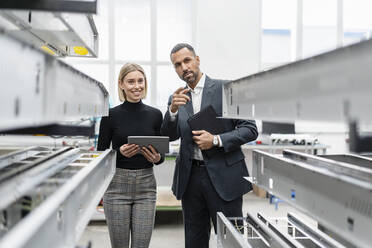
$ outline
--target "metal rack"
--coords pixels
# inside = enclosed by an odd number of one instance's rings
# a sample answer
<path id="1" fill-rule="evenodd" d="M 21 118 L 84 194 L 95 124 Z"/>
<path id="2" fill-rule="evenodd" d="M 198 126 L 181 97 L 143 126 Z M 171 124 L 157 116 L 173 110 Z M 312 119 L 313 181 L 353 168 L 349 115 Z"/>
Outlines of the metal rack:
<path id="1" fill-rule="evenodd" d="M 109 95 L 103 84 L 50 55 L 97 57 L 98 34 L 92 16 L 84 14 L 61 13 L 57 11 L 96 12 L 96 0 L 80 1 L 49 0 L 35 1 L 14 0 L 0 3 L 0 73 L 2 84 L 0 92 L 0 113 L 2 117 L 0 121 L 0 133 L 91 136 L 94 131 L 94 121 L 90 121 L 88 125 L 83 125 L 83 119 L 88 120 L 108 114 L 109 104 Z M 0 247 L 24 248 L 75 247 L 115 172 L 116 152 L 112 150 L 101 152 L 93 152 L 83 148 L 69 147 L 55 148 L 35 146 L 22 148 L 22 139 L 16 147 L 0 147 Z M 38 12 L 33 10 L 45 10 L 58 12 Z"/>
<path id="2" fill-rule="evenodd" d="M 350 124 L 350 150 L 356 152 L 367 152 L 372 150 L 371 143 L 372 138 L 359 136 L 357 123 L 371 123 L 372 119 L 369 109 L 372 104 L 371 96 L 372 90 L 370 65 L 372 61 L 372 39 L 342 48 L 233 81 L 223 86 L 223 117 L 230 118 L 268 120 L 282 122 L 292 122 L 297 120 L 345 122 Z M 319 228 L 327 232 L 320 232 L 317 227 L 310 227 L 308 233 L 319 233 L 327 238 L 326 233 L 332 234 L 333 242 L 340 242 L 335 247 L 369 247 L 372 242 L 370 230 L 372 226 L 372 161 L 369 157 L 349 154 L 317 156 L 288 150 L 279 155 L 256 150 L 253 153 L 253 168 L 251 177 L 246 179 L 276 196 L 318 221 Z M 314 247 L 296 244 L 280 231 L 272 228 L 248 213 L 248 222 L 264 242 L 272 247 Z M 226 223 L 226 219 L 220 218 L 223 223 L 218 238 L 225 237 L 221 247 L 252 247 L 245 245 L 235 245 L 240 238 L 236 229 Z M 333 247 L 326 243 L 315 247 Z M 250 246 L 253 242 L 248 238 L 244 238 Z M 256 243 L 254 247 L 268 247 Z M 236 233 L 229 236 L 224 233 Z"/>
<path id="3" fill-rule="evenodd" d="M 269 218 L 259 213 L 255 215 L 248 213 L 246 217 L 234 218 L 227 218 L 221 213 L 217 213 L 218 232 L 217 247 L 220 248 L 226 247 L 241 248 L 266 248 L 270 247 L 277 248 L 291 248 L 295 247 L 302 248 L 311 248 L 315 247 L 328 248 L 344 248 L 347 247 L 319 231 L 315 229 L 308 224 L 302 221 L 299 217 L 292 213 L 288 213 L 287 216 L 274 218 Z M 244 234 L 236 231 L 236 229 L 244 230 Z M 241 224 L 235 222 L 239 220 Z"/>
<path id="4" fill-rule="evenodd" d="M 332 156 L 328 155 L 327 158 L 291 151 L 284 151 L 282 155 L 275 155 L 259 151 L 253 151 L 253 167 L 252 176 L 249 180 L 259 186 L 317 220 L 321 224 L 344 237 L 348 237 L 349 241 L 359 247 L 368 247 L 372 240 L 370 233 L 370 228 L 372 224 L 372 161 L 368 158 L 359 157 L 363 162 L 353 164 L 331 160 Z M 365 164 L 361 167 L 359 164 Z"/>
<path id="5" fill-rule="evenodd" d="M 110 149 L 103 152 L 89 152 L 82 149 L 64 148 L 56 150 L 43 147 L 34 147 L 18 151 L 2 150 L 9 153 L 0 157 L 1 166 L 0 195 L 2 199 L 0 206 L 0 247 L 10 247 L 14 248 L 29 247 L 74 247 L 83 231 L 114 174 L 115 170 L 116 153 Z"/>

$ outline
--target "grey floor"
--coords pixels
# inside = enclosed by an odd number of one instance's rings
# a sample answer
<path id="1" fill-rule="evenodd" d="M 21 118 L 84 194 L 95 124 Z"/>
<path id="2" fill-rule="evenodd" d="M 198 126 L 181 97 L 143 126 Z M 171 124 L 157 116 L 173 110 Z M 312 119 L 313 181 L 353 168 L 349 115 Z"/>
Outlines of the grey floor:
<path id="1" fill-rule="evenodd" d="M 184 247 L 184 238 L 182 218 L 182 213 L 179 211 L 169 211 L 165 212 L 163 211 L 156 213 L 155 227 L 153 233 L 150 246 L 152 248 L 179 248 Z M 260 198 L 251 193 L 244 195 L 243 214 L 247 212 L 254 213 L 259 212 L 267 216 L 275 217 L 286 216 L 286 213 L 290 211 L 297 213 L 294 209 L 285 203 L 279 203 L 279 207 L 277 211 L 274 204 L 269 204 L 269 200 L 265 198 Z M 80 240 L 79 245 L 83 247 L 87 245 L 88 241 L 92 241 L 92 248 L 111 248 L 110 244 L 107 226 L 102 222 L 95 222 L 88 225 Z M 216 247 L 216 239 L 213 234 L 210 243 L 210 247 Z"/>

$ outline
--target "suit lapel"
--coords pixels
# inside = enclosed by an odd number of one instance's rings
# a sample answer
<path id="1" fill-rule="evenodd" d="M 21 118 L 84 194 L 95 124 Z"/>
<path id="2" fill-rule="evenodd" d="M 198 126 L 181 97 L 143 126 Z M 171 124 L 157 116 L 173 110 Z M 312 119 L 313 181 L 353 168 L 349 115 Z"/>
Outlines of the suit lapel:
<path id="1" fill-rule="evenodd" d="M 210 106 L 213 101 L 213 93 L 215 84 L 207 75 L 206 78 L 203 91 L 202 97 L 201 108 L 200 108 L 201 110 L 208 106 L 209 104 Z"/>

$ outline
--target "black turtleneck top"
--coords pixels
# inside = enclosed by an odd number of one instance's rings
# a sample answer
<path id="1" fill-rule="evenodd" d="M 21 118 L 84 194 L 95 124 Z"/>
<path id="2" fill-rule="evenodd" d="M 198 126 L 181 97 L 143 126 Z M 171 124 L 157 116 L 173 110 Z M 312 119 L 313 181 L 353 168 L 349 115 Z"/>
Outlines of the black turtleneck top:
<path id="1" fill-rule="evenodd" d="M 102 118 L 100 125 L 100 127 L 97 150 L 102 151 L 110 147 L 112 141 L 112 149 L 117 150 L 117 161 L 116 165 L 118 168 L 129 169 L 141 169 L 153 167 L 153 164 L 146 160 L 146 158 L 141 154 L 137 154 L 129 158 L 122 155 L 119 150 L 122 145 L 127 143 L 127 136 L 160 136 L 160 129 L 162 122 L 162 115 L 161 111 L 145 104 L 141 101 L 137 103 L 133 103 L 125 101 L 120 105 L 110 109 L 109 112 L 109 116 Z M 157 164 L 164 162 L 164 154 L 161 154 L 161 160 Z"/>

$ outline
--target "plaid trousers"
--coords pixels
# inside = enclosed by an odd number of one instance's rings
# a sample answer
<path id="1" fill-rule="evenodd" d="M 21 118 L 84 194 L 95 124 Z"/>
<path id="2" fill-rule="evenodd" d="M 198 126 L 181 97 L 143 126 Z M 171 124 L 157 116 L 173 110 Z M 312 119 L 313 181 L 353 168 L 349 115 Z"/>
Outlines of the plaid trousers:
<path id="1" fill-rule="evenodd" d="M 128 248 L 131 242 L 131 248 L 147 248 L 149 245 L 154 225 L 156 198 L 156 181 L 154 175 L 153 168 L 132 170 L 117 168 L 114 176 L 103 198 L 104 212 L 108 226 L 111 243 L 112 248 Z"/>

